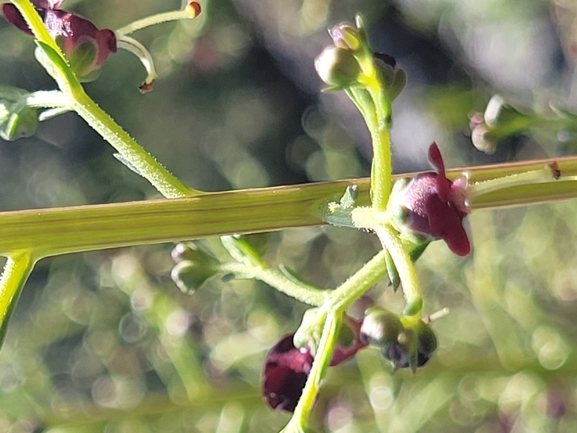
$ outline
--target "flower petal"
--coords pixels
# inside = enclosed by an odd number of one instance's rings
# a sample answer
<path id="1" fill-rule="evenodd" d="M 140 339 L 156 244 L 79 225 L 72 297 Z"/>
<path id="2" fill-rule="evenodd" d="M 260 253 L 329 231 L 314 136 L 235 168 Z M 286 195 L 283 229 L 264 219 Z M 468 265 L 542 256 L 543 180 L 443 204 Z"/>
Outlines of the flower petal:
<path id="1" fill-rule="evenodd" d="M 429 148 L 429 158 L 430 162 L 434 165 L 437 170 L 438 175 L 437 178 L 437 192 L 441 200 L 448 202 L 450 198 L 450 193 L 451 181 L 446 178 L 444 162 L 438 146 L 434 141 Z"/>
<path id="2" fill-rule="evenodd" d="M 443 202 L 438 195 L 432 195 L 427 198 L 426 207 L 430 226 L 434 234 L 445 241 L 450 249 L 456 254 L 460 256 L 465 256 L 469 254 L 471 250 L 469 239 L 462 223 L 465 215 L 463 214 L 449 203 Z"/>
<path id="3" fill-rule="evenodd" d="M 19 11 L 14 5 L 6 3 L 2 5 L 2 10 L 5 18 L 8 22 L 27 34 L 32 35 L 32 32 L 28 26 L 28 25 Z"/>
<path id="4" fill-rule="evenodd" d="M 263 395 L 269 405 L 275 409 L 293 412 L 301 395 L 313 362 L 313 358 L 310 352 L 295 347 L 293 341 L 294 334 L 290 334 L 283 337 L 269 352 L 266 359 L 264 372 Z"/>

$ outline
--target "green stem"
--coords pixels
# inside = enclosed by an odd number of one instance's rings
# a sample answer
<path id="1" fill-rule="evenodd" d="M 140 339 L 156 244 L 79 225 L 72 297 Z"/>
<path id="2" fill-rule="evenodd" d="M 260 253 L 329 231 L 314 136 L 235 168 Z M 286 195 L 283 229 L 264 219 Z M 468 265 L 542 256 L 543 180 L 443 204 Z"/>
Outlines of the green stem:
<path id="1" fill-rule="evenodd" d="M 301 302 L 314 306 L 321 306 L 326 300 L 328 291 L 321 289 L 312 287 L 311 285 L 302 285 L 288 278 L 284 274 L 277 270 L 262 266 L 252 266 L 246 263 L 230 263 L 222 266 L 220 271 L 236 274 L 238 278 L 256 279 L 265 283 L 283 293 L 296 299 Z"/>
<path id="2" fill-rule="evenodd" d="M 290 228 L 314 226 L 324 224 L 322 212 L 329 200 L 337 201 L 348 185 L 357 185 L 359 193 L 357 204 L 361 206 L 368 204 L 370 179 L 353 180 L 205 194 L 200 196 L 173 200 L 156 200 L 140 202 L 7 212 L 0 213 L 0 255 L 37 248 L 40 257 L 66 253 L 197 238 L 238 233 L 250 233 L 280 230 Z M 576 181 L 562 179 L 546 183 L 517 186 L 474 197 L 471 204 L 472 210 L 549 202 L 577 197 Z M 515 174 L 538 168 L 553 161 L 557 162 L 563 175 L 577 176 L 577 157 L 568 158 L 502 166 L 492 166 L 467 169 L 471 182 Z M 463 173 L 463 169 L 451 170 L 451 178 Z"/>
<path id="3" fill-rule="evenodd" d="M 72 93 L 71 107 L 96 131 L 120 153 L 124 161 L 128 162 L 139 174 L 145 178 L 162 194 L 168 198 L 174 198 L 201 194 L 201 192 L 188 187 L 183 184 L 156 160 L 152 155 L 147 152 L 133 139 L 105 112 L 82 90 L 81 86 Z"/>
<path id="4" fill-rule="evenodd" d="M 387 252 L 383 249 L 376 254 L 371 260 L 364 264 L 362 268 L 350 277 L 330 294 L 330 298 L 325 308 L 331 311 L 338 311 L 343 312 L 365 292 L 372 286 L 377 283 L 380 279 L 386 275 L 386 271 L 385 256 Z"/>
<path id="5" fill-rule="evenodd" d="M 326 295 L 327 291 L 307 283 L 296 278 L 292 280 L 286 275 L 276 270 L 269 268 L 259 254 L 245 238 L 237 236 L 221 236 L 221 242 L 231 256 L 237 262 L 231 262 L 220 266 L 221 272 L 234 274 L 236 278 L 257 279 L 264 282 L 282 292 L 304 303 L 315 306 L 319 306 L 323 304 L 326 299 Z"/>
<path id="6" fill-rule="evenodd" d="M 50 47 L 65 61 L 66 60 L 61 50 L 49 34 L 38 13 L 34 8 L 32 4 L 29 0 L 10 0 L 18 9 L 28 24 L 36 40 L 42 42 Z"/>
<path id="7" fill-rule="evenodd" d="M 86 93 L 75 75 L 70 69 L 60 50 L 48 33 L 38 14 L 28 0 L 13 0 L 32 30 L 38 41 L 42 43 L 38 48 L 45 54 L 38 59 L 57 82 L 61 90 L 69 99 L 68 105 L 75 111 L 94 129 L 120 153 L 122 160 L 126 162 L 142 176 L 146 178 L 154 187 L 166 197 L 173 198 L 200 194 L 200 192 L 185 186 L 148 153 L 102 110 Z"/>
<path id="8" fill-rule="evenodd" d="M 373 158 L 371 176 L 371 187 L 372 205 L 376 212 L 385 212 L 392 186 L 392 160 L 390 130 L 392 126 L 391 115 L 391 105 L 386 93 L 380 83 L 374 78 L 369 85 L 368 90 L 374 102 L 377 116 L 377 125 L 369 125 L 373 146 Z"/>
<path id="9" fill-rule="evenodd" d="M 327 183 L 204 194 L 197 197 L 101 205 L 93 205 L 37 210 L 28 210 L 0 213 L 0 255 L 33 249 L 41 257 L 76 252 L 135 245 L 158 243 L 240 233 L 249 233 L 273 231 L 294 227 L 313 226 L 323 224 L 319 214 L 322 203 L 332 198 L 337 199 L 348 185 L 359 183 L 355 180 Z M 368 191 L 368 179 L 365 184 Z"/>
<path id="10" fill-rule="evenodd" d="M 35 264 L 36 260 L 31 252 L 24 252 L 9 256 L 6 263 L 0 279 L 0 346 L 1 346 L 7 331 L 7 325 L 14 309 L 23 287 Z"/>
<path id="11" fill-rule="evenodd" d="M 406 302 L 406 306 L 403 314 L 407 316 L 419 316 L 422 310 L 423 302 L 418 278 L 415 267 L 408 253 L 404 247 L 398 234 L 389 224 L 384 224 L 377 229 L 377 234 L 381 242 L 390 255 L 398 272 Z"/>
<path id="12" fill-rule="evenodd" d="M 342 318 L 342 313 L 331 309 L 327 314 L 315 358 L 312 367 L 291 421 L 283 431 L 287 433 L 292 431 L 297 432 L 301 432 L 306 429 L 308 416 L 312 410 L 316 397 L 319 391 L 320 385 L 330 361 L 332 355 L 335 342 Z"/>

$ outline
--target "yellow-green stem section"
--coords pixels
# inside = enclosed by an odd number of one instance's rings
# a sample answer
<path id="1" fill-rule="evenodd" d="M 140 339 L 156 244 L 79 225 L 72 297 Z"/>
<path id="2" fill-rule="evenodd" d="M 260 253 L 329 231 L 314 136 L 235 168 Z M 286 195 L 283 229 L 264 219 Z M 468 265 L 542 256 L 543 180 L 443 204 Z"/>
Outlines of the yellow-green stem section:
<path id="1" fill-rule="evenodd" d="M 31 249 L 40 257 L 76 252 L 143 244 L 148 244 L 231 234 L 273 231 L 294 227 L 312 226 L 322 224 L 319 211 L 323 202 L 327 200 L 337 200 L 347 186 L 360 183 L 354 180 L 339 182 L 205 194 L 196 197 L 101 205 L 94 205 L 36 210 L 29 210 L 0 213 L 0 256 Z M 368 181 L 364 182 L 368 191 Z"/>
<path id="2" fill-rule="evenodd" d="M 152 184 L 158 191 L 168 198 L 175 198 L 184 196 L 201 194 L 183 184 L 167 170 L 151 155 L 147 152 L 119 126 L 115 123 L 111 117 L 105 112 L 83 91 L 75 91 L 73 95 L 74 99 L 72 107 L 86 122 L 106 140 L 122 155 L 123 159 L 127 162 Z"/>
<path id="3" fill-rule="evenodd" d="M 377 229 L 377 234 L 383 246 L 389 253 L 398 272 L 401 283 L 402 281 L 403 291 L 406 301 L 406 306 L 403 314 L 407 316 L 413 316 L 420 315 L 422 310 L 423 302 L 416 270 L 410 256 L 404 247 L 398 234 L 389 224 L 384 224 Z"/>
<path id="4" fill-rule="evenodd" d="M 163 242 L 240 233 L 263 232 L 324 224 L 320 210 L 329 201 L 338 201 L 348 185 L 357 185 L 359 192 L 357 204 L 361 206 L 369 204 L 370 178 L 342 181 L 204 194 L 196 197 L 167 200 L 155 200 L 139 202 L 6 212 L 0 213 L 0 255 L 8 255 L 33 249 L 41 257 L 66 253 Z M 537 184 L 517 186 L 474 198 L 471 204 L 473 210 L 548 202 L 577 197 L 577 181 L 561 180 Z M 470 174 L 470 182 L 511 175 L 538 168 L 553 161 L 557 162 L 563 176 L 577 176 L 577 157 L 502 166 L 491 166 L 466 169 Z M 465 170 L 459 169 L 448 172 L 453 179 Z"/>
<path id="5" fill-rule="evenodd" d="M 24 252 L 9 256 L 6 263 L 0 279 L 0 311 L 2 314 L 0 317 L 0 347 L 6 333 L 8 320 L 14 309 L 18 298 L 26 281 L 32 270 L 36 261 L 34 255 L 30 252 Z"/>
<path id="6" fill-rule="evenodd" d="M 41 42 L 46 46 L 39 45 L 39 49 L 44 50 L 45 54 L 42 63 L 57 82 L 61 90 L 69 98 L 69 108 L 75 111 L 95 130 L 119 152 L 124 161 L 144 177 L 161 193 L 168 198 L 173 198 L 200 194 L 200 192 L 188 187 L 182 183 L 160 164 L 133 139 L 105 112 L 86 94 L 81 84 L 70 68 L 57 45 L 48 33 L 38 14 L 28 0 L 12 0 L 29 24 L 37 40 Z M 51 57 L 50 49 L 57 55 Z"/>
<path id="7" fill-rule="evenodd" d="M 371 192 L 372 198 L 372 207 L 378 212 L 385 212 L 392 186 L 392 161 L 390 132 L 392 124 L 391 121 L 391 106 L 387 96 L 383 90 L 379 82 L 375 79 L 369 85 L 368 89 L 373 99 L 377 115 L 377 125 L 369 125 L 373 146 L 373 164 L 371 176 L 372 178 Z"/>
<path id="8" fill-rule="evenodd" d="M 333 351 L 335 341 L 342 317 L 342 312 L 329 311 L 327 315 L 317 350 L 317 355 L 314 361 L 306 383 L 293 416 L 292 420 L 298 421 L 299 426 L 304 429 L 307 425 L 307 419 L 312 409 L 319 390 L 321 381 L 329 364 Z"/>

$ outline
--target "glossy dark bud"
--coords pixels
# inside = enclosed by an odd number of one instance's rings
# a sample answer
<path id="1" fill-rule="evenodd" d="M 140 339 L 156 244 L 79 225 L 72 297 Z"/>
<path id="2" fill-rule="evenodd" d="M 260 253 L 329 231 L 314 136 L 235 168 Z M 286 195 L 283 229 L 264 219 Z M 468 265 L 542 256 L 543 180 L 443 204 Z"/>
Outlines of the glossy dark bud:
<path id="1" fill-rule="evenodd" d="M 30 94 L 26 90 L 13 87 L 4 86 L 0 86 L 0 137 L 7 141 L 13 141 L 20 138 L 32 136 L 36 132 L 38 125 L 38 113 L 37 109 L 27 105 L 27 98 Z"/>
<path id="2" fill-rule="evenodd" d="M 429 324 L 427 324 L 421 320 L 415 328 L 418 336 L 418 344 L 417 348 L 418 352 L 417 361 L 417 366 L 420 367 L 426 364 L 432 357 L 434 353 L 437 349 L 438 345 L 437 337 Z"/>

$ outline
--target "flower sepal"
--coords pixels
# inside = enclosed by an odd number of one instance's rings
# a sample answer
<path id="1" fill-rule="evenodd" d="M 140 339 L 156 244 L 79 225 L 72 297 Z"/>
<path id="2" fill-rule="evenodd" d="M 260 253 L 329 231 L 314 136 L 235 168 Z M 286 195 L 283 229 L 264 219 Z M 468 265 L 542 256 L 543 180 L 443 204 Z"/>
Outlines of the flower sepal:
<path id="1" fill-rule="evenodd" d="M 37 129 L 39 121 L 37 108 L 28 106 L 27 100 L 30 95 L 28 91 L 19 88 L 7 86 L 0 86 L 0 137 L 7 141 L 14 141 L 20 138 L 29 137 L 33 135 Z"/>
<path id="2" fill-rule="evenodd" d="M 220 262 L 215 258 L 201 249 L 195 244 L 191 242 L 177 244 L 172 251 L 171 255 L 176 264 L 171 272 L 171 277 L 180 290 L 184 293 L 192 294 L 203 286 L 207 280 L 216 275 L 220 272 Z"/>

